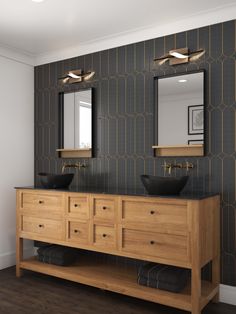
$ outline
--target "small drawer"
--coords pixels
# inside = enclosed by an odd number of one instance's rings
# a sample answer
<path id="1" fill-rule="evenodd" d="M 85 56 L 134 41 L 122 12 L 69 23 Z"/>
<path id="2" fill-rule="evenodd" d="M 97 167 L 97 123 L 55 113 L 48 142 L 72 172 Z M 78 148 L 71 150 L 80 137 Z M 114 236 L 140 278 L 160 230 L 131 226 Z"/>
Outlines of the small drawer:
<path id="1" fill-rule="evenodd" d="M 33 217 L 26 216 L 22 216 L 21 225 L 21 231 L 25 233 L 28 233 L 42 236 L 43 238 L 47 238 L 52 239 L 61 240 L 64 238 L 63 233 L 63 229 L 62 222 L 58 220 L 44 219 Z"/>
<path id="2" fill-rule="evenodd" d="M 115 248 L 116 239 L 115 234 L 115 228 L 112 226 L 95 225 L 94 228 L 94 245 L 106 248 Z"/>
<path id="3" fill-rule="evenodd" d="M 94 218 L 110 221 L 114 221 L 115 217 L 115 205 L 116 203 L 114 199 L 102 198 L 94 198 L 93 203 L 93 210 Z"/>
<path id="4" fill-rule="evenodd" d="M 87 222 L 82 222 L 68 221 L 68 236 L 67 240 L 83 244 L 88 244 L 89 227 Z"/>
<path id="5" fill-rule="evenodd" d="M 181 261 L 188 261 L 188 242 L 187 237 L 183 236 L 174 235 L 157 233 L 140 231 L 139 230 L 123 229 L 122 236 L 122 250 L 126 252 L 135 253 L 139 255 L 146 255 L 150 257 L 157 257 L 174 260 Z"/>
<path id="6" fill-rule="evenodd" d="M 132 199 L 122 199 L 122 220 L 127 221 L 125 222 L 154 224 L 156 223 L 164 225 L 168 225 L 169 229 L 173 225 L 173 229 L 178 226 L 184 228 L 186 231 L 187 227 L 187 208 L 186 204 L 176 203 L 171 204 L 167 204 L 149 201 L 139 201 Z"/>
<path id="7" fill-rule="evenodd" d="M 21 207 L 24 211 L 25 212 L 36 212 L 38 217 L 42 216 L 41 217 L 45 216 L 50 217 L 57 216 L 61 216 L 63 212 L 63 195 L 60 193 L 53 193 L 51 192 L 47 194 L 48 193 L 38 192 L 33 193 L 27 192 L 23 192 L 21 196 Z"/>
<path id="8" fill-rule="evenodd" d="M 74 217 L 81 219 L 85 219 L 85 220 L 89 219 L 89 203 L 88 196 L 78 196 L 74 197 L 73 196 L 69 197 L 69 205 L 68 212 L 69 216 Z"/>

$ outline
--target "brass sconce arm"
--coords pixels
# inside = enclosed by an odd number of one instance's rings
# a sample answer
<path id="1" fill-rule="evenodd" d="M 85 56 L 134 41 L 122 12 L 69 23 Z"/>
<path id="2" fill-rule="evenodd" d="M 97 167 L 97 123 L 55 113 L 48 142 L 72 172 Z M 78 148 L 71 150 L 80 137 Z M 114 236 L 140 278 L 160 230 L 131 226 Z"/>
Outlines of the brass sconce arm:
<path id="1" fill-rule="evenodd" d="M 72 164 L 68 164 L 64 163 L 62 167 L 62 173 L 64 173 L 65 169 L 68 168 L 73 168 L 81 170 L 79 169 L 84 168 L 85 168 L 88 166 L 84 163 L 78 162 L 79 163 Z"/>

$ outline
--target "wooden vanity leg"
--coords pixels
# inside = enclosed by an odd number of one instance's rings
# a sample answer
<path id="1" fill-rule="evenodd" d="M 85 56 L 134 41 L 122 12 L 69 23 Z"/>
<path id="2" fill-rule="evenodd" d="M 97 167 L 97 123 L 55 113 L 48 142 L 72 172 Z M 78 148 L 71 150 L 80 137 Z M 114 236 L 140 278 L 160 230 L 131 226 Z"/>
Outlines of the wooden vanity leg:
<path id="1" fill-rule="evenodd" d="M 20 267 L 20 262 L 22 261 L 23 257 L 23 239 L 17 237 L 16 240 L 16 275 L 17 277 L 21 277 L 22 273 L 22 271 Z"/>
<path id="2" fill-rule="evenodd" d="M 201 269 L 197 268 L 193 269 L 192 268 L 191 279 L 191 299 L 192 309 L 191 313 L 194 314 L 201 314 L 200 302 L 201 294 Z"/>

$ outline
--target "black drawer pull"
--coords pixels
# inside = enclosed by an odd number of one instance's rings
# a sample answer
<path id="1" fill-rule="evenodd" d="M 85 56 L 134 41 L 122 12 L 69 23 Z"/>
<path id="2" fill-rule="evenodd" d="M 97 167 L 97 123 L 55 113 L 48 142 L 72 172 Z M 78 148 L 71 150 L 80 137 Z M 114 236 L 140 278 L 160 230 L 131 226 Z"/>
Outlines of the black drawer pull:
<path id="1" fill-rule="evenodd" d="M 79 233 L 80 231 L 76 229 L 74 229 L 74 233 Z"/>
<path id="2" fill-rule="evenodd" d="M 105 210 L 108 208 L 105 206 L 103 206 L 102 209 Z"/>
<path id="3" fill-rule="evenodd" d="M 155 243 L 152 239 L 150 242 L 151 245 L 154 245 Z"/>
<path id="4" fill-rule="evenodd" d="M 43 204 L 45 202 L 41 200 L 40 199 L 38 203 L 41 204 Z"/>
<path id="5" fill-rule="evenodd" d="M 105 238 L 107 235 L 108 234 L 105 234 L 101 235 Z"/>
<path id="6" fill-rule="evenodd" d="M 74 207 L 80 207 L 80 204 L 74 204 Z"/>
<path id="7" fill-rule="evenodd" d="M 42 224 L 37 225 L 40 227 L 38 228 L 43 228 L 45 226 Z"/>
<path id="8" fill-rule="evenodd" d="M 155 212 L 156 211 L 152 210 L 150 212 L 151 215 L 155 214 Z"/>

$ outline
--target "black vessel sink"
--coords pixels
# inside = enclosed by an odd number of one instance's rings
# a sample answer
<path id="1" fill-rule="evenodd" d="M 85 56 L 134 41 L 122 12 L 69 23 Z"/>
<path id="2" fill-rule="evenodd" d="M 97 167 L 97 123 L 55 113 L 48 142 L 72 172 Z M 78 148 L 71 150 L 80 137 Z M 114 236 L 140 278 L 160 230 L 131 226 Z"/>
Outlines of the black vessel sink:
<path id="1" fill-rule="evenodd" d="M 68 188 L 73 179 L 74 175 L 73 173 L 59 174 L 41 173 L 39 173 L 38 176 L 40 177 L 40 181 L 43 187 L 48 189 L 67 188 Z"/>
<path id="2" fill-rule="evenodd" d="M 185 186 L 187 182 L 189 177 L 188 176 L 174 177 L 165 177 L 146 175 L 141 175 L 141 180 L 145 188 L 150 195 L 179 195 Z"/>

